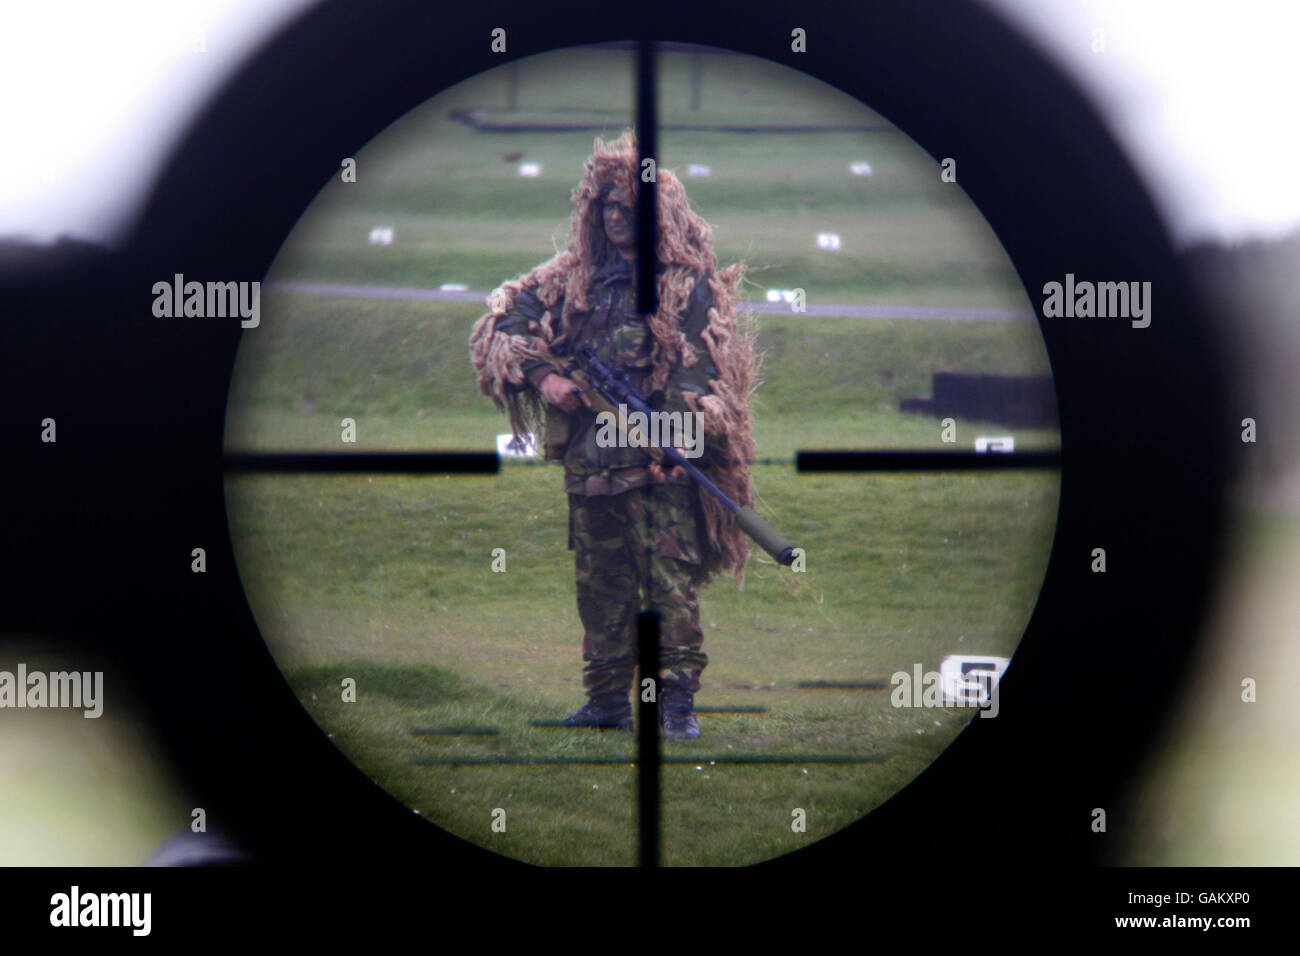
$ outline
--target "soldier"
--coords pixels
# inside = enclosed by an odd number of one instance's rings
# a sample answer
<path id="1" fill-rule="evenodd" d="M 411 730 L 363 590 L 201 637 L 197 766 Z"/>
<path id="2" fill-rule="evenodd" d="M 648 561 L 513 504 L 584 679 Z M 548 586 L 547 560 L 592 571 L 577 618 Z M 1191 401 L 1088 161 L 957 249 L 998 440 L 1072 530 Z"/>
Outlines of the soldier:
<path id="1" fill-rule="evenodd" d="M 514 436 L 544 432 L 546 459 L 562 460 L 569 503 L 569 547 L 574 551 L 577 603 L 583 629 L 583 682 L 588 701 L 565 721 L 569 725 L 632 729 L 631 690 L 636 659 L 636 615 L 643 607 L 660 614 L 660 698 L 665 737 L 673 740 L 699 737 L 693 702 L 706 661 L 699 622 L 698 589 L 717 573 L 729 570 L 741 583 L 749 543 L 725 508 L 676 467 L 666 471 L 637 447 L 608 447 L 597 441 L 596 418 L 585 395 L 564 372 L 579 346 L 588 344 L 605 363 L 626 370 L 632 382 L 658 410 L 698 415 L 703 427 L 703 455 L 694 462 L 735 501 L 747 506 L 754 500 L 747 465 L 754 455 L 748 400 L 756 372 L 753 327 L 736 309 L 744 265 L 718 269 L 708 224 L 691 210 L 680 181 L 668 170 L 658 170 L 657 313 L 645 317 L 637 311 L 635 219 L 638 161 L 635 136 L 629 130 L 609 145 L 598 138 L 574 193 L 568 247 L 524 276 L 505 282 L 488 297 L 491 311 L 476 322 L 469 343 L 481 390 L 508 413 Z"/>

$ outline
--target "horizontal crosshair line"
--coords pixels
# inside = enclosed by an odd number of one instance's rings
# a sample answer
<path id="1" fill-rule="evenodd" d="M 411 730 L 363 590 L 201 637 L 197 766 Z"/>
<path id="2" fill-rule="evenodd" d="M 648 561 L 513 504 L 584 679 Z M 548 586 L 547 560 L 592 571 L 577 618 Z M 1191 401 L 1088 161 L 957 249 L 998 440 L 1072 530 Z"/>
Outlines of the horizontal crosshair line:
<path id="1" fill-rule="evenodd" d="M 240 472 L 426 473 L 499 474 L 500 457 L 494 452 L 347 452 L 234 453 L 225 455 L 226 470 Z"/>
<path id="2" fill-rule="evenodd" d="M 759 706 L 732 706 L 702 707 L 696 706 L 693 712 L 697 714 L 762 714 L 770 712 L 768 708 Z M 537 719 L 529 722 L 529 726 L 535 728 L 577 730 L 584 730 L 593 728 L 573 725 L 561 719 Z M 616 726 L 616 722 L 611 722 L 610 727 Z"/>
<path id="3" fill-rule="evenodd" d="M 766 707 L 754 706 L 732 706 L 702 707 L 698 706 L 693 710 L 697 714 L 718 714 L 751 713 L 755 714 L 768 713 L 769 709 Z"/>
<path id="4" fill-rule="evenodd" d="M 323 452 L 247 452 L 227 454 L 224 459 L 226 471 L 262 473 L 428 473 L 499 474 L 502 463 L 512 466 L 563 466 L 565 462 L 511 457 L 503 459 L 494 452 Z M 944 452 L 924 450 L 847 450 L 843 451 L 797 451 L 795 459 L 755 459 L 746 463 L 751 466 L 795 467 L 797 471 L 807 473 L 838 472 L 922 472 L 1040 469 L 1060 469 L 1061 456 L 1059 451 L 1031 451 L 1006 453 Z"/>
<path id="5" fill-rule="evenodd" d="M 799 451 L 796 455 L 796 469 L 801 472 L 878 472 L 1034 469 L 1056 469 L 1061 467 L 1061 454 L 1057 451 L 995 452 L 988 453 L 900 450 L 865 450 L 861 451 Z"/>
<path id="6" fill-rule="evenodd" d="M 801 471 L 887 471 L 990 470 L 1024 468 L 1054 468 L 1060 466 L 1060 454 L 1055 451 L 1041 451 L 1014 453 L 939 452 L 927 450 L 857 450 L 796 452 L 796 458 L 767 458 L 732 461 L 728 464 L 755 467 L 793 467 Z M 509 467 L 565 466 L 565 461 L 507 456 L 502 459 L 502 465 Z M 601 462 L 583 461 L 583 466 L 600 467 Z M 988 462 L 989 457 L 1004 460 Z M 710 461 L 706 466 L 720 464 Z"/>
<path id="7" fill-rule="evenodd" d="M 886 755 L 764 755 L 742 756 L 712 754 L 693 756 L 662 756 L 660 763 L 677 765 L 772 764 L 842 764 L 879 763 L 888 759 Z M 457 758 L 417 757 L 412 759 L 412 764 L 420 766 L 496 766 L 519 765 L 636 765 L 639 761 L 634 757 L 552 757 L 509 757 L 497 758 L 477 757 Z"/>
<path id="8" fill-rule="evenodd" d="M 503 456 L 502 465 L 513 467 L 524 466 L 540 467 L 545 466 L 557 466 L 562 467 L 569 463 L 563 460 L 546 460 L 539 458 L 529 457 Z M 745 460 L 736 459 L 728 463 L 733 465 L 793 467 L 796 463 L 794 458 L 765 458 Z M 596 461 L 572 462 L 589 467 L 602 467 L 605 463 Z M 720 464 L 720 462 L 710 461 L 702 467 L 708 467 Z M 692 461 L 697 467 L 701 467 L 698 462 Z"/>

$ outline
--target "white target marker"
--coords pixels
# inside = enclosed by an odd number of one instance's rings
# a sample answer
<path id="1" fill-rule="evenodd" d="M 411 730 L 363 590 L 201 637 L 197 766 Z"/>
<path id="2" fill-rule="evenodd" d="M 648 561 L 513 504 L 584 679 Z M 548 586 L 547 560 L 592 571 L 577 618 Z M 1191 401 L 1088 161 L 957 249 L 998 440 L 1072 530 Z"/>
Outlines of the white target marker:
<path id="1" fill-rule="evenodd" d="M 972 705 L 987 701 L 1009 664 L 1009 659 L 995 656 L 949 655 L 941 660 L 939 669 L 941 689 L 944 700 Z"/>
<path id="2" fill-rule="evenodd" d="M 534 433 L 529 433 L 523 436 L 524 440 L 521 444 L 512 434 L 497 434 L 497 449 L 499 456 L 504 457 L 525 458 L 533 458 L 538 457 L 538 453 Z"/>

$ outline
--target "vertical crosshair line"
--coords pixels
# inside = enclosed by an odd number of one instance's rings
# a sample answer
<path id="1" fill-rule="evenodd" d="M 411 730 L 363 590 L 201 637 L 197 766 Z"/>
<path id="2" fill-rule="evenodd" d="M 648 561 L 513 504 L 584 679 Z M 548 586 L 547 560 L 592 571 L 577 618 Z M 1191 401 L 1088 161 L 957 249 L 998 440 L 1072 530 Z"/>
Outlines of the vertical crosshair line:
<path id="1" fill-rule="evenodd" d="M 643 35 L 637 43 L 637 107 L 636 128 L 639 154 L 636 175 L 640 178 L 637 211 L 637 308 L 645 318 L 657 311 L 657 165 L 656 68 L 653 39 Z M 657 867 L 660 862 L 660 693 L 659 616 L 653 612 L 641 612 L 637 618 L 639 680 L 653 679 L 655 691 L 647 702 L 636 685 L 633 689 L 639 703 L 638 778 L 638 833 L 640 866 Z M 646 159 L 652 160 L 655 176 L 647 182 L 641 172 L 647 168 Z"/>
<path id="2" fill-rule="evenodd" d="M 638 165 L 635 174 L 639 180 L 637 212 L 637 294 L 638 310 L 644 315 L 654 314 L 658 309 L 656 276 L 657 256 L 657 164 L 656 69 L 653 40 L 644 38 L 638 41 L 637 84 L 637 115 Z M 655 177 L 645 181 L 646 158 L 654 162 Z"/>
<path id="3" fill-rule="evenodd" d="M 639 681 L 633 692 L 637 696 L 639 713 L 638 776 L 639 861 L 642 867 L 657 867 L 659 863 L 660 841 L 660 774 L 661 770 L 660 733 L 661 688 L 659 679 L 660 661 L 659 649 L 660 629 L 659 615 L 653 611 L 642 611 L 637 617 Z M 648 676 L 655 682 L 655 693 L 647 696 L 638 690 Z"/>

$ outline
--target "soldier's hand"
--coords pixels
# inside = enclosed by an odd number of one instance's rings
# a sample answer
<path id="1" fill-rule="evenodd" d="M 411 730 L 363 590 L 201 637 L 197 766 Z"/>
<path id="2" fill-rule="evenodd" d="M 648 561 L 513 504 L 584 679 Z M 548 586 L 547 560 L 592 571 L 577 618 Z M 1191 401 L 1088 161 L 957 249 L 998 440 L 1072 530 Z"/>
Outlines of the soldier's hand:
<path id="1" fill-rule="evenodd" d="M 652 462 L 649 467 L 650 474 L 653 480 L 659 483 L 664 483 L 668 481 L 679 477 L 685 474 L 685 469 L 680 465 L 676 465 L 666 472 L 661 464 L 657 462 Z M 678 453 L 684 456 L 683 449 L 676 449 Z"/>
<path id="2" fill-rule="evenodd" d="M 569 413 L 577 412 L 582 406 L 591 407 L 591 402 L 587 395 L 572 381 L 566 377 L 553 372 L 542 381 L 540 389 L 545 399 L 550 403 Z"/>

